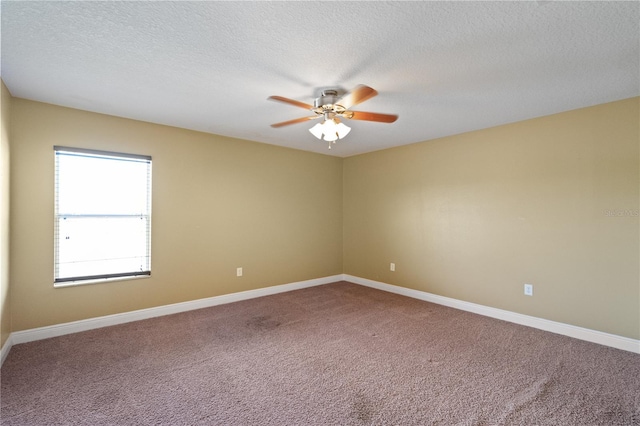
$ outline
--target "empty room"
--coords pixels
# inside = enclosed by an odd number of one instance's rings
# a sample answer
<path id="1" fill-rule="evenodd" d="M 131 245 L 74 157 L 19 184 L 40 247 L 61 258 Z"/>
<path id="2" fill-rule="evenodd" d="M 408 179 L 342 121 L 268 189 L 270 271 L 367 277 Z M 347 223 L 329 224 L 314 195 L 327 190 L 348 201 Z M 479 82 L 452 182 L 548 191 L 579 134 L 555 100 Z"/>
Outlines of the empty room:
<path id="1" fill-rule="evenodd" d="M 81 2 L 1 0 L 0 285 L 0 424 L 14 425 L 640 425 L 640 2 L 369 2 L 245 1 Z"/>

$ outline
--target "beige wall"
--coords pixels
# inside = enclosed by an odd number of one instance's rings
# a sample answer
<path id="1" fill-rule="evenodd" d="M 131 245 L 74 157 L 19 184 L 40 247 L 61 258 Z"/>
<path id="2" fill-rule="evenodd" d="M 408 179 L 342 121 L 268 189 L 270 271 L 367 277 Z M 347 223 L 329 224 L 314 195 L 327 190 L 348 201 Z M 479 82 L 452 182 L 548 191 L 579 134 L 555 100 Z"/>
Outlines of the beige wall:
<path id="1" fill-rule="evenodd" d="M 7 337 L 9 316 L 14 331 L 337 274 L 345 273 L 632 338 L 640 339 L 639 164 L 639 97 L 490 129 L 343 159 L 14 99 L 11 108 L 11 316 L 6 306 L 7 280 L 3 278 L 2 344 Z M 53 289 L 53 145 L 64 145 L 153 155 L 153 212 L 152 279 Z M 2 152 L 7 150 L 8 110 L 3 87 Z M 522 296 L 524 282 L 534 284 L 534 297 Z M 234 277 L 237 266 L 244 267 L 245 277 Z M 396 262 L 397 272 L 389 272 L 389 262 Z"/>
<path id="2" fill-rule="evenodd" d="M 342 160 L 338 158 L 64 108 L 15 98 L 13 102 L 11 236 L 12 331 L 20 330 L 281 284 L 340 274 L 342 270 Z M 54 144 L 151 155 L 153 159 L 153 189 L 152 278 L 53 289 L 53 208 Z M 236 277 L 236 267 L 244 267 L 244 277 Z"/>
<path id="3" fill-rule="evenodd" d="M 12 98 L 4 83 L 0 79 L 0 100 L 1 108 L 0 131 L 0 348 L 4 345 L 11 332 L 11 307 L 9 289 L 9 204 L 10 194 L 9 189 L 10 183 L 10 161 L 9 156 L 10 122 L 11 104 Z"/>
<path id="4" fill-rule="evenodd" d="M 378 152 L 347 158 L 344 163 L 344 273 L 480 304 L 633 338 L 640 339 L 639 218 L 639 97 L 626 100 Z M 534 284 L 534 297 L 523 296 L 523 283 Z M 389 272 L 389 262 L 396 262 L 396 272 Z"/>

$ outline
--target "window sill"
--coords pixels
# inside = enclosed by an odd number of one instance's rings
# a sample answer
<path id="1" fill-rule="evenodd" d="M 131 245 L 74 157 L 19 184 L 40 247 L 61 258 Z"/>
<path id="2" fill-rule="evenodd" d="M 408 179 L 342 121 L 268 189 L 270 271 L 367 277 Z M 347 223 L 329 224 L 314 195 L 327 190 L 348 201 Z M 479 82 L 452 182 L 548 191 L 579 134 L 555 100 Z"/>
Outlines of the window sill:
<path id="1" fill-rule="evenodd" d="M 72 287 L 86 285 L 112 282 L 119 281 L 126 281 L 133 280 L 146 279 L 151 278 L 151 275 L 136 275 L 134 276 L 121 277 L 109 278 L 105 278 L 86 280 L 73 281 L 58 283 L 54 283 L 54 288 L 59 288 Z"/>

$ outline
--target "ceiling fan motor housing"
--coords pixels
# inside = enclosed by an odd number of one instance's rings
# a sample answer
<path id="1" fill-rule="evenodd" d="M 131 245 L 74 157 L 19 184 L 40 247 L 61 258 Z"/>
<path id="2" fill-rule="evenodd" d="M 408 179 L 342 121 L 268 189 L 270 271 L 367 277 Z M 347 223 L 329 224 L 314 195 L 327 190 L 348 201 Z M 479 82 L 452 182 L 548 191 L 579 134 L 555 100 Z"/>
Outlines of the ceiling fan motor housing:
<path id="1" fill-rule="evenodd" d="M 337 90 L 323 90 L 322 95 L 314 100 L 314 107 L 318 108 L 327 105 L 333 105 L 337 102 L 338 98 L 338 94 Z"/>
<path id="2" fill-rule="evenodd" d="M 314 100 L 314 107 L 312 111 L 319 115 L 323 115 L 326 120 L 337 119 L 336 116 L 340 116 L 344 114 L 346 110 L 343 106 L 335 103 L 339 101 L 338 91 L 333 89 L 327 89 L 322 91 L 321 96 Z"/>

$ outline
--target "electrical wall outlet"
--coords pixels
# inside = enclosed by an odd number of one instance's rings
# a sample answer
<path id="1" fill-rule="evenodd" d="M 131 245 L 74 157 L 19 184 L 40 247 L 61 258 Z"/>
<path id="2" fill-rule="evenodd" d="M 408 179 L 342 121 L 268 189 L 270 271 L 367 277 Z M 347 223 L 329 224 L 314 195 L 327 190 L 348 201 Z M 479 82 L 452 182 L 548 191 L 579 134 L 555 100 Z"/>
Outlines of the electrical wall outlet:
<path id="1" fill-rule="evenodd" d="M 524 295 L 531 296 L 533 296 L 533 285 L 531 284 L 524 284 Z"/>
<path id="2" fill-rule="evenodd" d="M 395 271 L 395 263 L 390 263 L 390 271 Z"/>
<path id="3" fill-rule="evenodd" d="M 237 278 L 238 277 L 244 276 L 243 275 L 243 269 L 242 267 L 238 267 L 236 271 Z"/>

